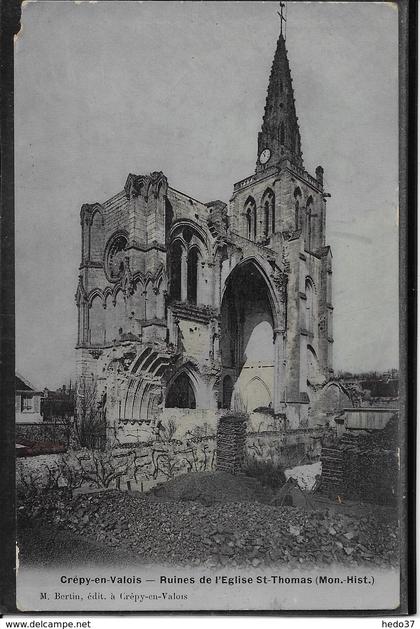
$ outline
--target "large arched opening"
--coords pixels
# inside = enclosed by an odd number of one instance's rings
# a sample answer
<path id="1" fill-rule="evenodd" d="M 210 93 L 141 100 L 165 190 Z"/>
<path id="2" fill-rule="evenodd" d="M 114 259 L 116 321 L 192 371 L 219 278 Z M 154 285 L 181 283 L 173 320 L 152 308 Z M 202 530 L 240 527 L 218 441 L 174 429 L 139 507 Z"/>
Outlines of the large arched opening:
<path id="1" fill-rule="evenodd" d="M 319 383 L 320 377 L 320 373 L 317 355 L 314 349 L 311 345 L 307 345 L 307 380 L 308 384 L 315 385 Z"/>
<path id="2" fill-rule="evenodd" d="M 166 408 L 181 408 L 196 409 L 196 398 L 193 386 L 189 377 L 186 372 L 181 372 L 174 380 L 169 387 L 165 404 Z"/>
<path id="3" fill-rule="evenodd" d="M 265 386 L 267 393 L 264 399 L 264 406 L 273 406 L 274 356 L 274 315 L 270 290 L 267 280 L 254 261 L 248 261 L 238 266 L 228 277 L 222 301 L 221 316 L 221 355 L 223 372 L 231 377 L 234 387 L 234 400 L 240 399 L 242 404 L 250 413 L 260 406 L 260 396 L 249 395 L 249 384 L 257 377 Z M 222 400 L 226 403 L 226 396 L 222 390 Z"/>

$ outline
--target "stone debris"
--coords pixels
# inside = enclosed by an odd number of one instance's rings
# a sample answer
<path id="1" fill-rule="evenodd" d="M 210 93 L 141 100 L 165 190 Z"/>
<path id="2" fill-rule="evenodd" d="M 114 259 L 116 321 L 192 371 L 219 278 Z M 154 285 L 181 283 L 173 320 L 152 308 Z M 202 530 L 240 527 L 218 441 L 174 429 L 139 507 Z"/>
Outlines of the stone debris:
<path id="1" fill-rule="evenodd" d="M 28 496 L 18 509 L 19 535 L 25 535 L 25 527 L 59 528 L 62 532 L 67 530 L 81 537 L 132 553 L 141 561 L 180 565 L 231 566 L 267 566 L 286 563 L 290 566 L 301 564 L 320 566 L 335 563 L 351 565 L 369 564 L 377 566 L 397 565 L 398 560 L 398 526 L 396 521 L 391 521 L 382 514 L 372 514 L 356 517 L 321 509 L 308 512 L 298 508 L 273 506 L 256 502 L 236 502 L 214 503 L 210 507 L 194 501 L 160 501 L 151 496 L 113 491 L 96 494 L 72 496 L 63 490 Z"/>
<path id="2" fill-rule="evenodd" d="M 216 502 L 270 502 L 272 492 L 260 484 L 257 479 L 241 474 L 234 475 L 223 472 L 197 472 L 178 476 L 151 489 L 149 495 L 161 501 L 196 501 L 208 507 Z"/>

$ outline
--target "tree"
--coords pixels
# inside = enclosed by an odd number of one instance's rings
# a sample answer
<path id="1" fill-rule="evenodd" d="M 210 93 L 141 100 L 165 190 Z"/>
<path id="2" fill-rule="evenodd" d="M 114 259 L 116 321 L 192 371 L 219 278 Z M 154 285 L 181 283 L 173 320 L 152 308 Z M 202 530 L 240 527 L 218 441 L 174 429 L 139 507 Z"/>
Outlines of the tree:
<path id="1" fill-rule="evenodd" d="M 85 378 L 80 380 L 76 388 L 76 409 L 74 425 L 74 435 L 77 443 L 82 447 L 93 449 L 103 448 L 105 446 L 106 430 L 106 392 L 99 397 L 97 387 L 96 379 L 92 376 L 91 378 Z"/>

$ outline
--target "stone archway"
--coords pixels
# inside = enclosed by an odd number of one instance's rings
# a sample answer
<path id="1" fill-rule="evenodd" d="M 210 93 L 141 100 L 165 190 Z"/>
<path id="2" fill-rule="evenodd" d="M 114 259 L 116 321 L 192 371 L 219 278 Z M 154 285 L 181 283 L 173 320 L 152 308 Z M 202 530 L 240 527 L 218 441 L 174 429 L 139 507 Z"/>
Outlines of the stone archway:
<path id="1" fill-rule="evenodd" d="M 279 362 L 276 344 L 276 334 L 278 313 L 274 305 L 276 297 L 273 287 L 258 264 L 252 259 L 239 264 L 227 278 L 221 306 L 221 338 L 220 347 L 223 377 L 230 376 L 234 385 L 234 397 L 239 396 L 243 404 L 250 413 L 254 410 L 252 398 L 256 396 L 249 397 L 247 389 L 252 381 L 256 384 L 256 378 L 267 393 L 263 396 L 267 406 L 274 398 L 274 390 L 280 388 L 278 367 Z"/>
<path id="2" fill-rule="evenodd" d="M 266 408 L 271 407 L 272 403 L 272 396 L 269 388 L 266 383 L 262 378 L 255 376 L 248 383 L 246 387 L 247 399 L 247 409 L 252 412 L 263 407 Z"/>
<path id="3" fill-rule="evenodd" d="M 191 381 L 187 373 L 183 370 L 172 382 L 168 389 L 165 406 L 167 408 L 181 408 L 196 409 L 196 398 L 194 389 Z"/>

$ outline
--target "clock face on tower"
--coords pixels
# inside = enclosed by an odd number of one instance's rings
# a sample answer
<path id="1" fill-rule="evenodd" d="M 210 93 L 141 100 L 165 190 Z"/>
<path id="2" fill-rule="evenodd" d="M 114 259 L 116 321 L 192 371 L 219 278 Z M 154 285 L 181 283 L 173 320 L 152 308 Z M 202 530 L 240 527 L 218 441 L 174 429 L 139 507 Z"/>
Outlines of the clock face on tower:
<path id="1" fill-rule="evenodd" d="M 269 148 L 266 148 L 260 153 L 259 160 L 261 164 L 266 164 L 269 160 L 271 156 L 271 152 Z"/>

